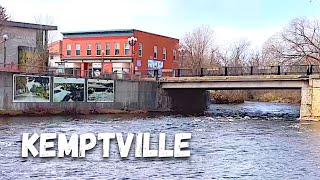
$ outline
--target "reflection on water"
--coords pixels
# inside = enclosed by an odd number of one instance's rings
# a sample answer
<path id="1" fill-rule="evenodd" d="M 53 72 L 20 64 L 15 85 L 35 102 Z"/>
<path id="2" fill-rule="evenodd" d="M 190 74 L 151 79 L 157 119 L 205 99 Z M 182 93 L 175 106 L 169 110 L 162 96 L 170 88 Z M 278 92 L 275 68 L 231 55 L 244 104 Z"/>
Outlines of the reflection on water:
<path id="1" fill-rule="evenodd" d="M 3 118 L 0 122 L 0 177 L 5 179 L 48 178 L 84 179 L 96 177 L 102 179 L 183 179 L 187 178 L 208 179 L 238 178 L 243 179 L 318 179 L 320 175 L 320 123 L 314 122 L 300 123 L 296 121 L 287 121 L 285 117 L 280 118 L 259 119 L 246 117 L 219 117 L 215 116 L 197 117 L 179 117 L 173 116 L 143 117 L 117 116 L 81 116 L 77 117 L 9 118 Z M 187 159 L 144 159 L 134 158 L 134 149 L 132 149 L 128 159 L 120 159 L 114 142 L 111 146 L 110 158 L 102 159 L 102 148 L 100 144 L 83 159 L 61 158 L 44 159 L 36 158 L 21 159 L 21 136 L 22 132 L 41 132 L 74 133 L 129 132 L 149 132 L 153 134 L 153 147 L 157 144 L 156 135 L 161 132 L 167 133 L 169 141 L 175 133 L 186 132 L 192 132 L 191 149 L 192 156 Z M 257 103 L 257 111 L 276 112 L 283 108 L 297 116 L 297 107 L 285 104 L 274 106 L 268 103 Z M 249 109 L 255 112 L 253 103 L 242 105 L 241 109 Z M 172 141 L 167 145 L 172 148 Z M 212 109 L 208 111 L 214 112 L 216 110 Z M 237 110 L 233 106 L 231 109 Z M 270 110 L 266 111 L 266 107 Z"/>

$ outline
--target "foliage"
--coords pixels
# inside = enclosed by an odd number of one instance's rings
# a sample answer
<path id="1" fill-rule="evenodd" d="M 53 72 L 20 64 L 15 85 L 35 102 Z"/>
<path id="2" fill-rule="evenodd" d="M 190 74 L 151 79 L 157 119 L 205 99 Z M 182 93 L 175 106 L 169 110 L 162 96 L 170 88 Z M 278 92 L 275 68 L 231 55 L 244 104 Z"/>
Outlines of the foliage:
<path id="1" fill-rule="evenodd" d="M 45 52 L 41 50 L 31 48 L 28 50 L 23 50 L 18 53 L 20 53 L 20 57 L 19 62 L 21 69 L 22 69 L 27 72 L 30 72 L 35 73 L 40 72 L 43 70 L 45 62 L 47 62 L 46 56 Z"/>
<path id="2" fill-rule="evenodd" d="M 23 76 L 17 76 L 15 80 L 16 84 L 16 89 L 22 89 L 22 90 L 26 89 L 27 77 Z"/>

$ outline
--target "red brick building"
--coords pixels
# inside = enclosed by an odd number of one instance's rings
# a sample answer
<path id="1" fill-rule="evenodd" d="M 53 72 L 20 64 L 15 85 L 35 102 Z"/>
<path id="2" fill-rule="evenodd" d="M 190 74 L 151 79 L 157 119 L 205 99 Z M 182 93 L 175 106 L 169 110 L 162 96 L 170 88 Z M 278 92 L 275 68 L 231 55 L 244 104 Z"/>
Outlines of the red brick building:
<path id="1" fill-rule="evenodd" d="M 133 29 L 129 29 L 125 30 L 92 31 L 86 32 L 63 32 L 62 51 L 62 61 L 64 62 L 66 70 L 71 69 L 81 70 L 81 74 L 94 71 L 98 69 L 107 73 L 116 72 L 125 72 L 130 73 L 141 70 L 156 69 L 167 69 L 167 70 L 178 67 L 178 52 L 179 40 L 177 39 L 155 34 Z M 132 48 L 127 39 L 131 37 L 136 37 L 137 41 L 134 47 L 135 55 L 132 54 Z"/>
<path id="2" fill-rule="evenodd" d="M 54 68 L 59 67 L 59 64 L 61 64 L 61 58 L 62 54 L 61 53 L 62 45 L 62 41 L 60 40 L 53 42 L 48 45 L 49 54 L 49 58 L 48 65 L 49 67 L 53 67 Z"/>

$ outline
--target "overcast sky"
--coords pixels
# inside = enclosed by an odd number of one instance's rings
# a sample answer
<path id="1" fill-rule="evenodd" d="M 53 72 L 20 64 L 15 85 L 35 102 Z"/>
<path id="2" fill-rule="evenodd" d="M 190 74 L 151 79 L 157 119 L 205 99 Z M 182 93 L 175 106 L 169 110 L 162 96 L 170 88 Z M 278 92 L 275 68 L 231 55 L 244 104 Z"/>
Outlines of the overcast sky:
<path id="1" fill-rule="evenodd" d="M 0 0 L 0 4 L 6 8 L 14 21 L 35 22 L 35 18 L 42 17 L 43 23 L 49 22 L 46 17 L 53 20 L 54 25 L 57 25 L 60 32 L 71 31 L 101 30 L 114 29 L 133 28 L 178 38 L 182 38 L 185 33 L 200 25 L 208 25 L 214 29 L 216 39 L 219 44 L 245 39 L 250 41 L 255 46 L 261 46 L 264 41 L 273 34 L 281 30 L 292 19 L 296 17 L 320 17 L 320 0 L 313 0 L 312 4 L 309 0 L 89 0 Z M 55 38 L 61 38 L 60 35 Z"/>

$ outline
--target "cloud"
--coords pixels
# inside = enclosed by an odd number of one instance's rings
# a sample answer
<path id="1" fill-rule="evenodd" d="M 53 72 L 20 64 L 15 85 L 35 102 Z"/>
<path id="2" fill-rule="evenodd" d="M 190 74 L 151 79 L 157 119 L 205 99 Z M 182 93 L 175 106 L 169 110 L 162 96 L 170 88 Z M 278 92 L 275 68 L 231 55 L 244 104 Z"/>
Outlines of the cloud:
<path id="1" fill-rule="evenodd" d="M 106 28 L 108 29 L 113 28 L 128 28 L 133 26 L 140 17 L 148 16 L 149 17 L 164 17 L 169 16 L 169 10 L 167 4 L 169 0 L 156 1 L 142 0 L 116 0 L 118 1 L 110 0 L 93 0 L 89 4 L 87 0 L 79 1 L 81 0 L 29 0 L 28 1 L 22 0 L 13 0 L 7 1 L 1 0 L 0 3 L 7 8 L 9 13 L 12 15 L 12 19 L 18 21 L 34 22 L 34 17 L 43 16 L 51 16 L 62 31 L 79 30 L 88 30 Z"/>
<path id="2" fill-rule="evenodd" d="M 185 18 L 185 15 L 195 16 L 196 11 L 180 11 L 185 2 L 180 0 L 126 0 L 95 0 L 93 1 L 83 0 L 0 0 L 0 4 L 7 8 L 9 14 L 11 14 L 13 20 L 28 22 L 35 22 L 35 17 L 41 17 L 46 20 L 46 16 L 52 17 L 54 24 L 58 26 L 59 31 L 76 31 L 99 30 L 126 28 L 134 28 L 177 38 L 183 37 L 186 32 L 191 31 L 199 23 L 208 24 L 214 27 L 215 35 L 218 44 L 222 44 L 231 43 L 236 40 L 245 39 L 250 41 L 253 46 L 261 47 L 262 43 L 275 33 L 280 31 L 282 27 L 252 28 L 241 28 L 230 26 L 215 26 L 212 20 L 200 19 L 193 21 Z M 55 38 L 62 38 L 59 35 Z M 49 23 L 44 20 L 44 24 Z"/>
<path id="3" fill-rule="evenodd" d="M 245 40 L 249 41 L 252 47 L 257 48 L 261 48 L 261 47 L 266 40 L 267 40 L 273 35 L 280 31 L 281 31 L 282 27 L 278 27 L 260 28 L 252 28 L 248 29 L 244 28 L 224 27 L 219 26 L 221 27 L 215 27 L 214 29 L 215 33 L 216 43 L 220 45 L 227 45 L 233 42 L 241 40 Z"/>

